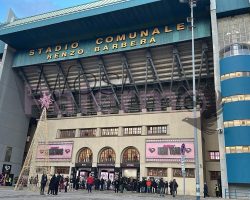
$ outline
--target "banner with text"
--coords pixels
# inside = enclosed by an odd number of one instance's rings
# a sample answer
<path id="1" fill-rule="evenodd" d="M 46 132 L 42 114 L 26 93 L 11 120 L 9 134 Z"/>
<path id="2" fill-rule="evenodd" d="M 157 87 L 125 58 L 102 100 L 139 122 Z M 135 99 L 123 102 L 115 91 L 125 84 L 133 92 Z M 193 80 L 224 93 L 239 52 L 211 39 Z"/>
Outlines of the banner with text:
<path id="1" fill-rule="evenodd" d="M 186 147 L 185 152 L 186 162 L 194 162 L 194 143 L 192 139 L 174 140 L 160 139 L 152 139 L 150 140 L 146 140 L 146 161 L 157 162 L 180 162 L 181 160 L 181 145 L 184 143 Z"/>
<path id="2" fill-rule="evenodd" d="M 130 32 L 124 33 L 119 33 L 91 39 L 87 40 L 71 41 L 67 43 L 63 43 L 54 45 L 50 45 L 32 49 L 18 50 L 15 55 L 13 67 L 18 67 L 43 63 L 56 62 L 65 60 L 81 58 L 93 56 L 106 54 L 115 53 L 123 51 L 133 50 L 142 48 L 174 43 L 184 41 L 191 40 L 191 32 L 189 29 L 190 24 L 184 23 L 179 23 L 172 25 L 156 26 L 154 27 L 137 30 L 136 29 Z M 200 20 L 195 23 L 195 27 L 194 34 L 195 39 L 207 37 L 210 37 L 211 33 L 209 20 Z"/>
<path id="3" fill-rule="evenodd" d="M 72 156 L 73 146 L 73 142 L 66 142 L 64 143 L 56 143 L 42 144 L 38 144 L 37 150 L 37 154 L 36 158 L 39 159 L 45 159 L 56 160 L 60 160 L 64 161 L 67 160 L 71 160 Z"/>

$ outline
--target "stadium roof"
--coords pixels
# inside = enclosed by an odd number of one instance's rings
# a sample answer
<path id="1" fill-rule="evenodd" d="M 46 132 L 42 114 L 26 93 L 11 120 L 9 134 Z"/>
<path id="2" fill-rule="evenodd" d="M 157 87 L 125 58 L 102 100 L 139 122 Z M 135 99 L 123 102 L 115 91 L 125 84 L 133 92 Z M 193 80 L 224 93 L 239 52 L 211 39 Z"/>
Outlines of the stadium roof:
<path id="1" fill-rule="evenodd" d="M 41 46 L 55 44 L 59 42 L 66 42 L 74 40 L 95 38 L 101 35 L 104 35 L 121 32 L 128 31 L 132 29 L 139 28 L 138 29 L 157 25 L 172 24 L 186 21 L 186 17 L 189 16 L 189 7 L 184 4 L 180 4 L 178 0 L 173 0 L 169 1 L 165 0 L 103 0 L 72 7 L 47 13 L 21 19 L 18 19 L 10 23 L 0 25 L 0 39 L 6 43 L 17 49 L 41 47 Z M 209 15 L 209 0 L 202 0 L 199 4 L 199 9 L 196 10 L 196 14 L 200 17 Z"/>

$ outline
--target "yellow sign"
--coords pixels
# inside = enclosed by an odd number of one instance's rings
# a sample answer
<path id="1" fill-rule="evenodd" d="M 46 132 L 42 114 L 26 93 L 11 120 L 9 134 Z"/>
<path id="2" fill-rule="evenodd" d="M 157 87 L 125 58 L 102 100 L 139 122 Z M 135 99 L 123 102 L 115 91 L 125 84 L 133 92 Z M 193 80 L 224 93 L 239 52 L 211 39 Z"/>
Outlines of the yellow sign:
<path id="1" fill-rule="evenodd" d="M 37 56 L 46 55 L 46 60 L 55 60 L 60 58 L 73 57 L 77 57 L 84 54 L 92 55 L 94 54 L 117 50 L 126 48 L 129 49 L 140 46 L 140 47 L 157 43 L 157 39 L 161 39 L 160 34 L 162 37 L 166 36 L 174 31 L 181 31 L 186 29 L 186 25 L 184 23 L 180 23 L 175 26 L 175 28 L 171 28 L 168 26 L 159 27 L 155 27 L 151 29 L 146 29 L 138 31 L 131 32 L 129 33 L 125 33 L 103 37 L 98 38 L 94 41 L 86 41 L 82 42 L 76 41 L 71 43 L 63 44 L 58 44 L 54 46 L 50 46 L 43 48 L 33 49 L 29 50 L 28 56 Z"/>

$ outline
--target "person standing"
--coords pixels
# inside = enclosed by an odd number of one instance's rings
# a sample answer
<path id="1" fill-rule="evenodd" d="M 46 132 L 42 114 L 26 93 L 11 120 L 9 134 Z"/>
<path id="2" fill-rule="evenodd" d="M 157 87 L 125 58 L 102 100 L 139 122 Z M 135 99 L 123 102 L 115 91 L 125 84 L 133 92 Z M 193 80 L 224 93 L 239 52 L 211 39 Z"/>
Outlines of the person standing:
<path id="1" fill-rule="evenodd" d="M 43 195 L 44 195 L 44 191 L 47 181 L 47 176 L 44 172 L 41 178 L 41 185 L 40 194 Z"/>
<path id="2" fill-rule="evenodd" d="M 111 180 L 109 178 L 107 181 L 107 190 L 110 190 L 111 182 Z"/>
<path id="3" fill-rule="evenodd" d="M 55 191 L 55 195 L 58 195 L 58 191 L 61 178 L 61 177 L 60 173 L 59 173 L 56 178 L 55 181 L 54 187 Z"/>
<path id="4" fill-rule="evenodd" d="M 65 193 L 67 193 L 67 189 L 69 184 L 69 178 L 67 176 L 64 180 L 64 189 Z"/>
<path id="5" fill-rule="evenodd" d="M 176 196 L 176 192 L 177 192 L 178 185 L 175 179 L 173 179 L 172 186 L 172 194 L 174 198 Z"/>
<path id="6" fill-rule="evenodd" d="M 220 194 L 218 183 L 217 185 L 216 183 L 215 188 L 216 197 L 220 197 L 220 196 L 219 192 Z"/>
<path id="7" fill-rule="evenodd" d="M 89 176 L 86 181 L 87 181 L 87 187 L 88 193 L 91 193 L 92 191 L 92 187 L 94 183 L 94 179 L 90 174 Z"/>
<path id="8" fill-rule="evenodd" d="M 103 191 L 104 189 L 104 187 L 105 181 L 102 177 L 100 181 L 101 189 L 99 190 Z"/>
<path id="9" fill-rule="evenodd" d="M 48 196 L 50 194 L 54 195 L 55 193 L 55 185 L 56 177 L 54 174 L 50 180 L 48 192 Z"/>
<path id="10" fill-rule="evenodd" d="M 147 193 L 151 193 L 151 187 L 152 183 L 150 179 L 149 178 L 146 182 L 147 189 Z"/>
<path id="11" fill-rule="evenodd" d="M 114 182 L 115 193 L 118 193 L 119 189 L 119 184 L 120 186 L 119 182 L 118 178 L 117 180 L 116 178 Z"/>
<path id="12" fill-rule="evenodd" d="M 173 183 L 170 179 L 169 185 L 170 191 L 170 195 L 172 195 L 172 187 Z"/>
<path id="13" fill-rule="evenodd" d="M 168 195 L 168 181 L 166 181 L 165 184 L 164 189 L 164 193 Z"/>
<path id="14" fill-rule="evenodd" d="M 74 189 L 78 190 L 79 188 L 80 178 L 81 177 L 77 176 L 76 181 L 76 188 Z"/>
<path id="15" fill-rule="evenodd" d="M 208 197 L 208 187 L 206 182 L 204 182 L 204 198 Z"/>
<path id="16" fill-rule="evenodd" d="M 165 188 L 165 184 L 163 180 L 163 178 L 161 178 L 159 182 L 159 184 L 160 196 L 161 196 L 165 197 L 164 196 L 165 190 L 164 192 Z"/>
<path id="17" fill-rule="evenodd" d="M 152 184 L 152 193 L 157 193 L 157 184 L 155 180 L 156 179 L 153 179 Z"/>
<path id="18" fill-rule="evenodd" d="M 61 191 L 64 187 L 64 179 L 63 175 L 61 175 L 59 183 L 59 192 L 61 192 Z"/>
<path id="19" fill-rule="evenodd" d="M 143 178 L 141 184 L 141 189 L 142 187 L 141 191 L 142 193 L 146 193 L 147 192 L 146 187 L 146 182 L 145 178 Z"/>

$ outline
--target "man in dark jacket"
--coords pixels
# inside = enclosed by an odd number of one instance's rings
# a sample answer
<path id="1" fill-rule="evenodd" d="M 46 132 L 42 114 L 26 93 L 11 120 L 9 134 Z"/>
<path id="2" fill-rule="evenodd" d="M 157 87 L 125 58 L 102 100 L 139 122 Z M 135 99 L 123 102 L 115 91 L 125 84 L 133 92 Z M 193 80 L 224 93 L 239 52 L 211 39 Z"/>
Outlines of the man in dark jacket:
<path id="1" fill-rule="evenodd" d="M 107 190 L 110 190 L 111 182 L 111 180 L 109 178 L 107 181 Z"/>
<path id="2" fill-rule="evenodd" d="M 172 186 L 172 193 L 173 197 L 175 197 L 178 186 L 178 185 L 175 179 L 173 179 Z"/>
<path id="3" fill-rule="evenodd" d="M 165 184 L 164 189 L 164 193 L 167 194 L 168 194 L 168 181 L 166 181 Z"/>
<path id="4" fill-rule="evenodd" d="M 172 188 L 173 182 L 171 181 L 169 183 L 170 193 L 172 196 Z"/>
<path id="5" fill-rule="evenodd" d="M 100 183 L 101 189 L 99 190 L 103 191 L 104 189 L 105 180 L 102 178 L 101 177 Z"/>
<path id="6" fill-rule="evenodd" d="M 118 193 L 119 189 L 119 186 L 120 184 L 118 179 L 115 179 L 114 183 L 115 193 Z"/>
<path id="7" fill-rule="evenodd" d="M 160 196 L 164 196 L 165 185 L 162 177 L 159 182 L 159 185 L 158 185 L 160 192 Z"/>
<path id="8" fill-rule="evenodd" d="M 206 182 L 204 182 L 204 198 L 208 197 L 208 187 Z"/>
<path id="9" fill-rule="evenodd" d="M 146 182 L 145 178 L 142 179 L 141 188 L 142 188 L 141 191 L 142 193 L 146 193 L 147 192 L 146 187 Z"/>
<path id="10" fill-rule="evenodd" d="M 54 174 L 50 180 L 48 192 L 48 194 L 52 194 L 53 196 L 55 193 L 55 187 L 56 177 Z"/>
<path id="11" fill-rule="evenodd" d="M 61 173 L 59 173 L 56 178 L 55 181 L 54 187 L 55 191 L 55 195 L 59 194 L 58 193 L 58 189 L 60 181 L 62 177 L 60 174 Z"/>
<path id="12" fill-rule="evenodd" d="M 43 173 L 42 177 L 41 178 L 41 187 L 40 194 L 43 195 L 44 195 L 44 191 L 47 181 L 47 175 Z"/>

